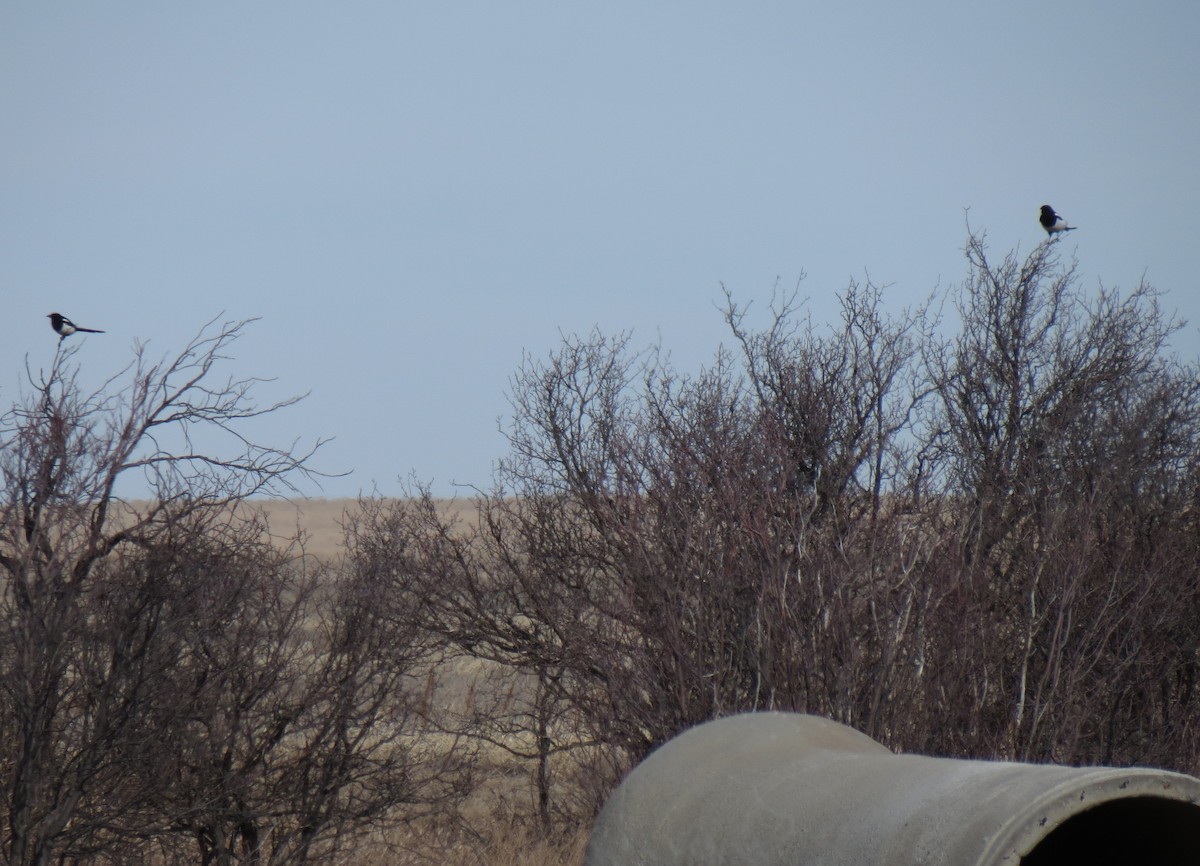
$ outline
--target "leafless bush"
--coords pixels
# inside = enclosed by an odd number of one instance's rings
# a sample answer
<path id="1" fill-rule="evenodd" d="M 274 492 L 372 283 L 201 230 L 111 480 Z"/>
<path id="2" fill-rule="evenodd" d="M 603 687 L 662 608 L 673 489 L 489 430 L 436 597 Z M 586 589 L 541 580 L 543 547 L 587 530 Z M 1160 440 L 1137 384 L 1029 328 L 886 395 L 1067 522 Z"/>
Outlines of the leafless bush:
<path id="1" fill-rule="evenodd" d="M 949 342 L 931 344 L 926 356 L 936 397 L 925 432 L 932 506 L 945 509 L 937 525 L 939 552 L 931 567 L 947 588 L 934 656 L 943 661 L 930 701 L 947 712 L 943 724 L 931 724 L 928 743 L 943 750 L 1073 761 L 1152 762 L 1188 767 L 1196 762 L 1189 681 L 1198 635 L 1193 625 L 1196 600 L 1194 509 L 1198 447 L 1197 371 L 1170 356 L 1167 342 L 1179 325 L 1160 311 L 1156 291 L 1142 283 L 1126 297 L 1102 287 L 1091 295 L 1078 288 L 1073 266 L 1060 266 L 1053 243 L 1041 244 L 1023 263 L 1011 254 L 998 266 L 989 261 L 982 238 L 972 237 L 967 249 L 971 272 L 958 297 L 963 330 Z"/>
<path id="2" fill-rule="evenodd" d="M 888 317 L 878 287 L 850 285 L 839 326 L 818 331 L 788 301 L 775 306 L 766 329 L 754 330 L 731 298 L 725 311 L 734 345 L 696 375 L 682 375 L 654 353 L 633 353 L 625 336 L 568 337 L 547 359 L 527 358 L 512 380 L 508 455 L 500 462 L 493 489 L 477 495 L 478 521 L 456 527 L 443 519 L 427 491 L 378 509 L 364 530 L 390 580 L 420 600 L 404 610 L 449 652 L 482 658 L 520 675 L 529 687 L 518 712 L 510 700 L 463 726 L 518 742 L 543 769 L 552 754 L 598 755 L 612 775 L 684 727 L 722 714 L 773 707 L 816 712 L 848 723 L 894 746 L 945 754 L 1196 766 L 1197 529 L 1198 370 L 1173 358 L 1168 341 L 1179 325 L 1160 310 L 1155 289 L 1084 291 L 1052 242 L 994 264 L 980 235 L 967 243 L 968 278 L 947 297 L 959 314 L 958 330 L 921 310 Z M 538 780 L 543 806 L 553 781 Z"/>
<path id="3" fill-rule="evenodd" d="M 696 377 L 681 376 L 659 360 L 629 352 L 625 337 L 569 339 L 547 361 L 528 360 L 514 378 L 510 456 L 500 465 L 495 489 L 479 496 L 477 526 L 452 526 L 442 519 L 429 493 L 375 508 L 362 533 L 380 551 L 375 560 L 399 587 L 424 601 L 405 608 L 452 651 L 483 658 L 526 674 L 530 701 L 505 723 L 525 725 L 541 769 L 554 754 L 569 750 L 616 773 L 680 729 L 718 715 L 754 708 L 799 708 L 833 715 L 874 728 L 882 726 L 895 687 L 893 670 L 921 600 L 908 561 L 897 571 L 867 564 L 900 531 L 895 508 L 885 506 L 901 449 L 897 439 L 920 395 L 915 372 L 917 320 L 885 318 L 877 289 L 852 286 L 843 299 L 842 327 L 827 334 L 794 327 L 790 305 L 781 305 L 767 334 L 751 334 L 732 302 L 727 316 L 743 355 L 722 354 Z M 542 808 L 550 782 L 539 774 Z"/>
<path id="4" fill-rule="evenodd" d="M 139 347 L 122 388 L 115 378 L 93 394 L 82 391 L 72 349 L 60 352 L 48 373 L 30 377 L 33 392 L 0 419 L 0 628 L 0 739 L 5 757 L 0 763 L 2 851 L 8 863 L 145 862 L 157 855 L 175 862 L 297 864 L 330 853 L 355 828 L 384 819 L 399 804 L 441 801 L 454 794 L 453 749 L 414 749 L 406 739 L 414 731 L 413 690 L 405 686 L 420 648 L 385 615 L 380 588 L 349 566 L 336 574 L 317 573 L 298 547 L 280 551 L 265 538 L 266 526 L 240 517 L 235 506 L 257 492 L 289 492 L 295 473 L 306 474 L 311 452 L 260 446 L 244 436 L 244 421 L 288 407 L 292 400 L 260 407 L 253 402 L 254 379 L 213 381 L 226 351 L 245 323 L 208 327 L 172 361 L 152 364 Z M 145 504 L 122 502 L 115 493 L 120 479 L 143 474 L 152 492 Z"/>

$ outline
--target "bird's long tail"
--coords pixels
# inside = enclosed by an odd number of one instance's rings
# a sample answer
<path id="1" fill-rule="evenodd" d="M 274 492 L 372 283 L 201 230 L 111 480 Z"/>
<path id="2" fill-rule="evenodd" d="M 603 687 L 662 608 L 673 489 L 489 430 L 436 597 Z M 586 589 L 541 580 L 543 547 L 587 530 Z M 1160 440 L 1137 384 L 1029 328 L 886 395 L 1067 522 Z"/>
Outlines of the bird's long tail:
<path id="1" fill-rule="evenodd" d="M 84 328 L 76 326 L 75 330 L 78 332 L 95 333 L 105 333 L 105 331 L 101 330 Z"/>

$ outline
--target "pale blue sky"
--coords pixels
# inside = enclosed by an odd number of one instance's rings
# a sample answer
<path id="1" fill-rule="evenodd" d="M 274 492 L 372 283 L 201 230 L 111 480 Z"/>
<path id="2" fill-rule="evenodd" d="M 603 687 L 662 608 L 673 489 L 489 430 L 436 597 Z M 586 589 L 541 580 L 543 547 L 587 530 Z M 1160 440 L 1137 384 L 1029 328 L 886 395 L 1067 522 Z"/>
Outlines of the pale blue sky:
<path id="1" fill-rule="evenodd" d="M 266 396 L 312 391 L 305 403 L 254 429 L 272 443 L 333 435 L 317 466 L 353 474 L 308 492 L 328 496 L 395 490 L 410 472 L 448 494 L 456 483 L 485 485 L 504 446 L 496 422 L 508 409 L 503 395 L 525 349 L 542 357 L 568 332 L 633 330 L 635 346 L 660 340 L 682 370 L 695 370 L 726 337 L 718 310 L 722 285 L 762 308 L 776 283 L 791 287 L 802 271 L 814 321 L 835 315 L 834 293 L 869 273 L 896 311 L 963 277 L 964 207 L 997 254 L 1039 243 L 1038 206 L 1046 201 L 1080 227 L 1061 246 L 1077 254 L 1084 283 L 1132 287 L 1144 273 L 1191 324 L 1177 341 L 1181 355 L 1200 355 L 1196 200 L 1200 194 L 1200 4 L 1185 2 L 686 3 L 370 2 L 6 2 L 0 5 L 0 287 L 0 401 L 16 396 L 26 355 L 35 369 L 53 357 L 56 339 L 43 316 L 54 309 L 108 334 L 88 337 L 77 358 L 99 378 L 123 367 L 134 339 L 149 340 L 155 354 L 176 350 L 210 317 L 262 317 L 238 346 L 229 373 L 278 377 Z"/>

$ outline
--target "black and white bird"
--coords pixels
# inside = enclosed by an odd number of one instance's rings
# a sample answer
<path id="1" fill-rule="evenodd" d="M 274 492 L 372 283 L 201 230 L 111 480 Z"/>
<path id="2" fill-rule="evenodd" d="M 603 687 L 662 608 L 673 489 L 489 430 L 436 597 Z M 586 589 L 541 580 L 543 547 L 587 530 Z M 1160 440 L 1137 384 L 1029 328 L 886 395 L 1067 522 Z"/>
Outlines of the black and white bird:
<path id="1" fill-rule="evenodd" d="M 1074 230 L 1076 227 L 1068 225 L 1067 221 L 1062 217 L 1056 213 L 1052 207 L 1048 205 L 1041 205 L 1039 222 L 1047 232 L 1048 237 L 1052 237 L 1056 234 Z"/>
<path id="2" fill-rule="evenodd" d="M 68 318 L 56 312 L 47 315 L 50 320 L 53 330 L 60 335 L 60 341 L 65 337 L 77 332 L 94 333 L 105 333 L 104 331 L 77 326 Z"/>

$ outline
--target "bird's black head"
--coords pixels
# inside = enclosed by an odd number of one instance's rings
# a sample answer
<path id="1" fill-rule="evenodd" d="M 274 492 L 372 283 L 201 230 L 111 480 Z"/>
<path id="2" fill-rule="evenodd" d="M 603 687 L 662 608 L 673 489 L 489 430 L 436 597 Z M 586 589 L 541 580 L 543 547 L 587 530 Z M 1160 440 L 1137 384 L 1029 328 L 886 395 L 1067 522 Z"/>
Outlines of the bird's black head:
<path id="1" fill-rule="evenodd" d="M 1041 205 L 1040 212 L 1043 217 L 1052 217 L 1056 215 L 1052 207 L 1048 205 Z"/>

